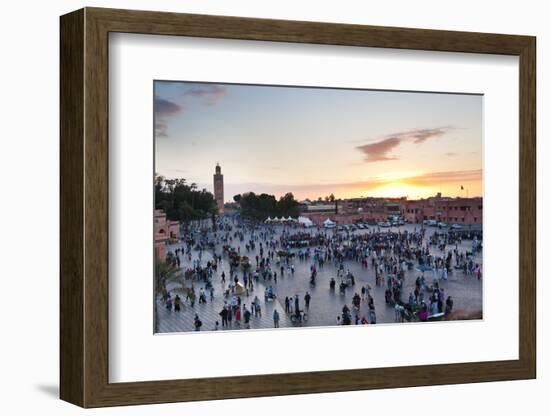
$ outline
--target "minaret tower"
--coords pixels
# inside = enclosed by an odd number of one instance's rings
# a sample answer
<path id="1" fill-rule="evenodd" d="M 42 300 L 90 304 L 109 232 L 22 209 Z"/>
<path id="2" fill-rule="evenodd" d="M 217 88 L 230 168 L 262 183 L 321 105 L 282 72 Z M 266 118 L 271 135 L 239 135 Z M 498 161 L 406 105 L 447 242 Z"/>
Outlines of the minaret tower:
<path id="1" fill-rule="evenodd" d="M 218 208 L 219 214 L 223 214 L 224 210 L 224 192 L 223 175 L 221 172 L 221 168 L 218 162 L 215 168 L 215 173 L 213 176 L 214 191 L 214 195 Z"/>

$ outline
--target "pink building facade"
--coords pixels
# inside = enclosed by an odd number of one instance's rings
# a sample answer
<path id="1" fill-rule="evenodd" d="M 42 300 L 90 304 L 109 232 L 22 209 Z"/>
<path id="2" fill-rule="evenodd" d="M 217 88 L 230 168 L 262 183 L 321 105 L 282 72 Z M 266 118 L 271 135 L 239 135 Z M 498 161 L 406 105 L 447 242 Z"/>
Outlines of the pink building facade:
<path id="1" fill-rule="evenodd" d="M 425 220 L 434 220 L 452 224 L 470 225 L 475 224 L 482 224 L 483 218 L 483 201 L 482 197 L 468 198 L 448 198 L 438 196 L 420 200 L 407 200 L 403 198 L 366 198 L 342 200 L 338 201 L 337 209 L 327 212 L 303 212 L 302 215 L 309 218 L 315 225 L 322 225 L 327 218 L 339 224 L 351 224 L 359 222 L 376 223 L 384 222 L 396 217 L 401 217 L 410 223 L 421 223 Z"/>
<path id="2" fill-rule="evenodd" d="M 467 225 L 476 224 L 482 224 L 483 220 L 483 200 L 481 197 L 469 198 L 449 198 L 435 197 L 422 200 L 404 202 L 401 207 L 401 214 L 408 222 L 415 223 L 420 223 L 425 220 L 434 220 L 444 222 L 450 224 L 463 224 Z"/>
<path id="3" fill-rule="evenodd" d="M 179 232 L 180 226 L 178 221 L 174 221 L 168 220 L 163 210 L 156 209 L 154 213 L 154 246 L 156 258 L 161 261 L 165 261 L 166 257 L 166 245 L 170 242 L 176 242 L 179 238 Z"/>

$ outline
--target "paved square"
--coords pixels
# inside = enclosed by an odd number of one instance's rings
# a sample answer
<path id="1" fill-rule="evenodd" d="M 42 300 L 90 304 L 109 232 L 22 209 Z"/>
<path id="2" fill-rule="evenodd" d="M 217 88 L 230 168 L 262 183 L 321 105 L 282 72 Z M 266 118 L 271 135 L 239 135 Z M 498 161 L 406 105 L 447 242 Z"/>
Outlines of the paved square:
<path id="1" fill-rule="evenodd" d="M 347 288 L 341 293 L 338 286 L 340 279 L 337 275 L 339 266 L 334 260 L 328 261 L 322 267 L 316 262 L 317 273 L 315 286 L 310 284 L 311 267 L 314 263 L 313 257 L 301 260 L 299 252 L 305 253 L 308 247 L 289 249 L 295 255 L 287 266 L 283 260 L 280 266 L 276 264 L 277 253 L 272 261 L 272 270 L 277 273 L 277 280 L 260 277 L 257 282 L 253 279 L 254 289 L 240 296 L 241 304 L 249 308 L 256 295 L 260 300 L 261 316 L 251 316 L 249 329 L 265 329 L 274 327 L 273 312 L 276 308 L 280 317 L 279 327 L 312 326 L 331 326 L 337 324 L 337 317 L 342 315 L 342 308 L 346 305 L 351 309 L 352 324 L 364 317 L 370 322 L 366 300 L 361 300 L 358 311 L 352 308 L 352 298 L 356 292 L 361 296 L 361 288 L 369 286 L 375 307 L 377 324 L 397 322 L 394 305 L 387 304 L 385 299 L 387 272 L 382 273 L 382 283 L 377 287 L 372 261 L 374 256 L 372 249 L 369 255 L 366 269 L 360 260 L 346 258 L 343 262 L 344 270 L 349 272 L 355 277 L 355 285 Z M 262 225 L 253 229 L 244 226 L 238 229 L 238 222 L 231 222 L 232 231 L 207 232 L 206 239 L 216 241 L 215 254 L 222 255 L 224 245 L 240 251 L 240 256 L 249 256 L 252 274 L 256 269 L 256 256 L 260 257 L 260 241 L 263 247 L 263 257 L 267 256 L 266 242 L 279 242 L 283 233 L 292 234 L 304 232 L 313 236 L 319 233 L 332 241 L 335 247 L 346 247 L 351 244 L 353 237 L 373 233 L 383 237 L 385 233 L 419 233 L 421 225 L 407 224 L 403 226 L 382 229 L 371 225 L 368 230 L 356 230 L 352 232 L 321 229 L 317 228 L 303 229 L 280 225 Z M 229 327 L 222 329 L 220 312 L 226 302 L 232 301 L 222 295 L 231 282 L 230 273 L 230 258 L 224 253 L 217 269 L 212 275 L 213 299 L 206 290 L 206 303 L 195 302 L 194 307 L 181 291 L 182 282 L 168 282 L 166 286 L 173 300 L 178 293 L 182 300 L 182 307 L 180 312 L 167 309 L 161 296 L 157 296 L 158 332 L 164 333 L 194 331 L 194 319 L 197 314 L 202 323 L 201 331 L 215 330 L 217 321 L 220 329 L 240 330 L 245 328 L 242 317 L 240 324 L 233 321 Z M 482 308 L 482 279 L 453 267 L 447 279 L 437 279 L 446 297 L 451 295 L 454 302 L 453 311 L 459 311 L 464 315 L 480 316 Z M 305 309 L 304 298 L 307 291 L 311 297 L 307 322 L 293 323 L 285 311 L 284 298 L 298 296 L 300 309 Z M 203 267 L 212 260 L 214 251 L 210 249 L 203 250 L 199 261 L 199 250 L 192 248 L 190 261 L 187 253 L 179 255 L 182 271 L 191 268 L 199 263 Z M 447 245 L 443 251 L 437 246 L 429 245 L 429 254 L 435 257 L 444 257 L 449 251 L 453 251 L 452 265 L 455 265 L 454 249 L 461 253 L 472 252 L 473 240 L 463 240 L 457 244 Z M 401 301 L 408 303 L 409 293 L 414 292 L 416 278 L 422 274 L 416 260 L 412 269 L 405 268 Z M 410 245 L 411 248 L 422 248 L 427 246 L 431 236 L 436 232 L 443 232 L 436 227 L 426 227 L 422 241 Z M 187 288 L 193 285 L 197 295 L 206 282 L 180 279 Z M 278 298 L 265 302 L 264 291 L 271 285 Z M 426 287 L 434 283 L 434 271 L 425 271 Z M 473 264 L 482 264 L 481 250 L 469 257 Z M 187 248 L 185 243 L 168 246 L 168 251 L 174 252 L 179 248 Z M 254 239 L 255 247 L 247 252 L 245 244 Z M 236 269 L 239 282 L 243 282 L 243 272 L 240 267 Z M 335 291 L 330 289 L 330 278 L 337 280 Z M 427 304 L 430 293 L 424 288 L 423 295 Z M 312 255 L 318 246 L 312 246 L 308 249 Z M 221 278 L 222 270 L 226 276 L 226 282 L 222 283 Z M 290 273 L 289 265 L 294 265 L 294 274 Z M 281 275 L 281 265 L 285 266 L 285 273 Z M 392 254 L 386 249 L 385 255 Z M 376 257 L 380 262 L 380 254 Z M 275 251 L 281 250 L 280 245 Z M 270 229 L 273 233 L 266 233 Z"/>

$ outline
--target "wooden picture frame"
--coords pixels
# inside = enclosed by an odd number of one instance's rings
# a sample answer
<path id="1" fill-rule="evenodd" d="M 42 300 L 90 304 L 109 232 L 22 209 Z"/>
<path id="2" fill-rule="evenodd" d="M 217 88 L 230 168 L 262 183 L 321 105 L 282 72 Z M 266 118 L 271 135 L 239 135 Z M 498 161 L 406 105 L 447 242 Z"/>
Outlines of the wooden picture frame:
<path id="1" fill-rule="evenodd" d="M 62 399 L 83 407 L 93 407 L 327 392 L 536 378 L 536 218 L 535 63 L 536 43 L 534 37 L 509 35 L 444 31 L 215 16 L 90 8 L 86 8 L 62 16 L 60 22 L 61 37 L 60 52 L 61 77 L 60 106 L 61 173 L 60 228 L 60 395 Z M 123 383 L 109 383 L 108 372 L 108 67 L 108 36 L 110 32 L 286 42 L 509 55 L 519 56 L 520 183 L 519 232 L 519 359 L 515 360 L 298 373 Z"/>

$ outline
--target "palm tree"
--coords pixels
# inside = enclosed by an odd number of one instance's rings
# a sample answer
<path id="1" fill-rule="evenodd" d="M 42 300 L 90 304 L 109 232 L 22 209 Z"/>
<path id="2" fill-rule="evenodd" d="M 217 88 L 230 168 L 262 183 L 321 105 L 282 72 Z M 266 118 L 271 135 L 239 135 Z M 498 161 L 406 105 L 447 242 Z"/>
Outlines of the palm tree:
<path id="1" fill-rule="evenodd" d="M 165 261 L 161 261 L 155 255 L 155 275 L 154 273 L 155 282 L 154 299 L 153 299 L 155 307 L 154 320 L 154 327 L 155 333 L 159 332 L 157 296 L 161 294 L 167 283 L 174 282 L 181 282 L 183 286 L 182 274 L 180 270 L 176 267 Z"/>

